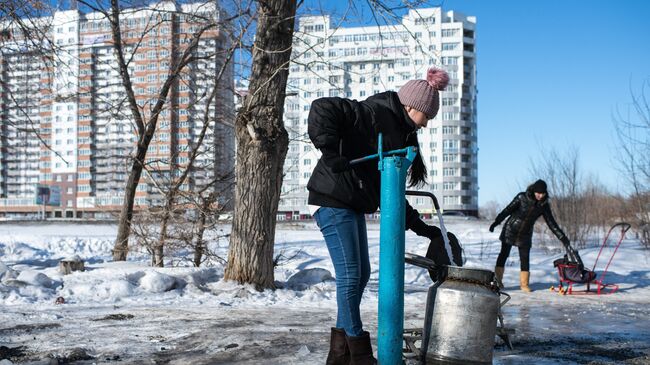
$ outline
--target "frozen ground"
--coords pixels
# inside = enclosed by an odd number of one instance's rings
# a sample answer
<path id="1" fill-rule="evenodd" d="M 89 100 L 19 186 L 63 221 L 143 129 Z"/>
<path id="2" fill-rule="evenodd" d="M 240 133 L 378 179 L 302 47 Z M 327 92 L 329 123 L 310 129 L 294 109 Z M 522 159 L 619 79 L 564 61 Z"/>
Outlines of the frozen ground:
<path id="1" fill-rule="evenodd" d="M 263 292 L 221 281 L 224 269 L 220 266 L 199 269 L 180 267 L 156 269 L 148 267 L 149 257 L 135 253 L 127 263 L 110 263 L 110 253 L 115 227 L 107 225 L 30 225 L 2 224 L 0 230 L 0 358 L 16 363 L 48 364 L 54 358 L 59 363 L 182 364 L 323 364 L 328 347 L 329 327 L 335 323 L 335 286 L 328 273 L 333 272 L 322 237 L 314 224 L 279 225 L 276 236 L 276 251 L 293 258 L 276 269 L 275 278 L 281 289 Z M 607 296 L 562 296 L 548 291 L 558 278 L 551 262 L 561 255 L 537 245 L 532 252 L 531 274 L 534 293 L 524 294 L 518 290 L 518 258 L 514 251 L 506 269 L 506 290 L 513 298 L 504 309 L 507 326 L 516 328 L 513 352 L 499 344 L 495 349 L 494 364 L 650 364 L 650 252 L 642 249 L 633 238 L 624 241 L 608 273 L 607 281 L 621 284 L 620 292 Z M 487 232 L 488 222 L 447 219 L 448 228 L 457 234 L 465 248 L 468 266 L 492 268 L 499 248 L 498 233 Z M 405 328 L 422 326 L 426 293 L 430 280 L 422 269 L 406 267 Z M 373 273 L 362 306 L 365 327 L 373 334 L 376 330 L 378 248 L 379 236 L 378 225 L 370 224 L 369 229 L 370 250 Z M 77 254 L 87 262 L 88 271 L 62 276 L 56 270 L 57 260 Z M 408 232 L 407 251 L 424 255 L 428 242 Z M 596 247 L 580 250 L 585 263 L 592 264 L 598 252 Z M 65 304 L 54 304 L 57 297 L 65 298 Z"/>

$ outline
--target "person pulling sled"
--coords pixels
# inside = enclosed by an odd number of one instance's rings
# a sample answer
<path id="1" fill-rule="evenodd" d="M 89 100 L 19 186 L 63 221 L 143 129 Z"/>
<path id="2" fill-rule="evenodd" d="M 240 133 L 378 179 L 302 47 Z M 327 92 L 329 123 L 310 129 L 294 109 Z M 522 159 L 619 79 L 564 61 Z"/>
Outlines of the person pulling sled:
<path id="1" fill-rule="evenodd" d="M 496 262 L 495 274 L 502 284 L 506 261 L 510 253 L 512 246 L 518 247 L 520 259 L 520 289 L 525 292 L 531 292 L 529 285 L 530 278 L 529 265 L 530 253 L 534 224 L 539 217 L 543 216 L 548 226 L 555 235 L 563 244 L 567 252 L 575 252 L 571 247 L 569 239 L 558 225 L 553 216 L 549 200 L 546 181 L 539 179 L 527 187 L 526 191 L 518 193 L 509 205 L 504 208 L 497 216 L 489 228 L 490 233 L 503 221 L 507 218 L 500 235 L 501 249 Z"/>

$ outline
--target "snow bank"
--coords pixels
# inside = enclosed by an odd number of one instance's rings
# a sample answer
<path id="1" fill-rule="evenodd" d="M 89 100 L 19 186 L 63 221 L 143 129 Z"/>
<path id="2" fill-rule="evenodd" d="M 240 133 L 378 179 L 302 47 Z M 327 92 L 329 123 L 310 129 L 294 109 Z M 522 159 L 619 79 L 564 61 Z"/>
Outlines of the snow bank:
<path id="1" fill-rule="evenodd" d="M 180 281 L 175 277 L 154 271 L 147 271 L 144 276 L 140 279 L 139 283 L 141 288 L 149 292 L 154 293 L 160 293 L 168 291 L 174 289 Z"/>
<path id="2" fill-rule="evenodd" d="M 161 301 L 191 306 L 200 303 L 233 306 L 291 306 L 299 302 L 301 307 L 335 306 L 335 291 L 334 271 L 326 246 L 316 225 L 305 224 L 285 229 L 279 226 L 276 232 L 276 252 L 287 258 L 275 268 L 276 290 L 258 291 L 254 287 L 223 281 L 223 266 L 200 268 L 184 267 L 149 268 L 149 256 L 134 253 L 128 262 L 109 262 L 115 230 L 104 227 L 82 226 L 78 228 L 69 225 L 40 227 L 0 226 L 0 298 L 0 302 L 6 305 L 35 304 L 52 304 L 58 296 L 64 297 L 66 305 L 128 303 L 147 305 Z M 629 239 L 621 245 L 607 275 L 607 281 L 620 284 L 622 294 L 631 300 L 644 298 L 650 286 L 650 272 L 645 269 L 650 261 L 648 251 L 643 249 L 636 240 Z M 452 221 L 447 224 L 449 230 L 456 233 L 465 250 L 466 266 L 492 269 L 500 247 L 498 232 L 491 233 L 487 229 L 489 225 L 479 221 Z M 551 262 L 562 255 L 560 251 L 550 251 L 535 244 L 531 253 L 531 281 L 534 289 L 547 288 L 557 282 L 557 274 Z M 428 273 L 421 268 L 405 265 L 406 301 L 418 303 L 424 300 L 422 294 L 431 283 Z M 368 223 L 369 249 L 372 273 L 369 285 L 364 295 L 372 301 L 376 301 L 378 272 L 379 230 L 378 224 Z M 86 262 L 86 271 L 63 276 L 57 270 L 58 261 L 63 258 L 78 258 Z M 519 260 L 515 249 L 506 264 L 505 285 L 511 288 L 518 283 Z M 406 251 L 421 255 L 426 253 L 429 241 L 408 231 L 406 237 Z M 590 247 L 581 251 L 582 258 L 588 266 L 595 262 L 601 238 L 595 237 Z M 227 256 L 227 247 L 217 247 L 217 255 Z M 601 263 L 613 251 L 606 249 L 602 254 Z"/>
<path id="3" fill-rule="evenodd" d="M 333 281 L 334 279 L 332 275 L 328 270 L 321 268 L 312 268 L 299 271 L 290 277 L 287 282 L 287 288 L 295 290 L 305 290 L 314 285 L 327 281 Z"/>

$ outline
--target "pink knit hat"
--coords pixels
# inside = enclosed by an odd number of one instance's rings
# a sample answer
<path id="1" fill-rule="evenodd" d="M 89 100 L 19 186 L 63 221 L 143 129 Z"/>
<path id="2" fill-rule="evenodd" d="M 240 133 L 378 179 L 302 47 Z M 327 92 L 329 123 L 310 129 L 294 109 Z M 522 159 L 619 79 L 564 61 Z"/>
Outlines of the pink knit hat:
<path id="1" fill-rule="evenodd" d="M 447 85 L 449 81 L 448 74 L 443 70 L 435 68 L 429 68 L 427 74 L 426 80 L 410 80 L 398 90 L 398 96 L 402 104 L 413 108 L 424 113 L 429 119 L 433 118 L 437 115 L 439 108 L 439 91 L 443 90 Z"/>

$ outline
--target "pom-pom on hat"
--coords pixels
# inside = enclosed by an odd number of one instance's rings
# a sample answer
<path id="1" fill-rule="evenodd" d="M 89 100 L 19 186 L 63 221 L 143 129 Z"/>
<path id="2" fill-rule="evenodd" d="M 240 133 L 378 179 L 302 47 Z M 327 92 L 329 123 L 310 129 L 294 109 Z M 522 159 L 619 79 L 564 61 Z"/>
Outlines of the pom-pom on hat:
<path id="1" fill-rule="evenodd" d="M 429 68 L 426 80 L 410 80 L 398 90 L 398 96 L 402 104 L 413 108 L 424 113 L 430 119 L 435 117 L 438 113 L 440 101 L 439 92 L 445 88 L 449 81 L 448 74 L 443 70 L 435 68 Z"/>

